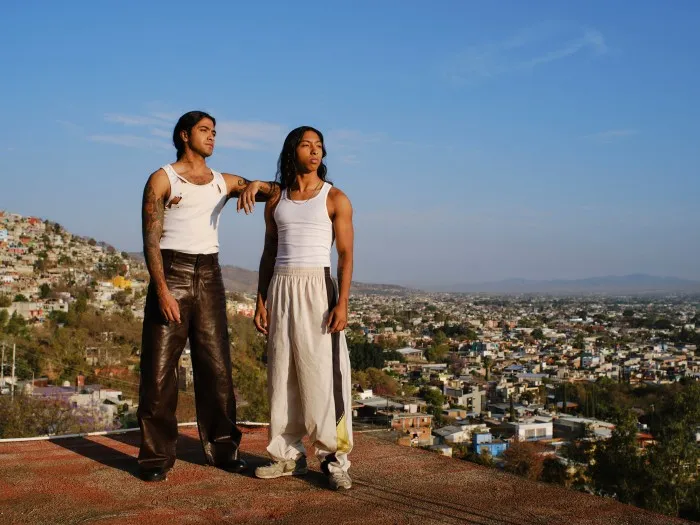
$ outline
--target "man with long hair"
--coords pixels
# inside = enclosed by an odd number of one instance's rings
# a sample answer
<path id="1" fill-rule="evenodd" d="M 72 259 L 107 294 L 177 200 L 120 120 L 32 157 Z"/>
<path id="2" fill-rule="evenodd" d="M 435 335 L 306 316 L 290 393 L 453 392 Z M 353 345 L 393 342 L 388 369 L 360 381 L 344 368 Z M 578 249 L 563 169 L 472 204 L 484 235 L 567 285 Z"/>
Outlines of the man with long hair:
<path id="1" fill-rule="evenodd" d="M 177 433 L 176 411 L 178 388 L 177 363 L 189 337 L 194 377 L 197 420 L 200 437 L 207 463 L 234 472 L 241 472 L 246 466 L 237 453 L 242 433 L 236 426 L 236 404 L 233 390 L 224 285 L 218 259 L 218 225 L 220 213 L 230 197 L 238 197 L 238 211 L 251 212 L 256 199 L 265 200 L 279 191 L 275 183 L 250 182 L 236 175 L 216 172 L 207 166 L 206 159 L 213 154 L 216 133 L 214 117 L 200 111 L 191 111 L 181 117 L 174 128 L 173 142 L 177 152 L 177 162 L 163 166 L 149 177 L 143 194 L 142 217 L 144 252 L 150 278 L 143 325 L 141 359 L 141 377 L 138 416 L 142 437 L 138 460 L 141 478 L 147 481 L 164 481 L 175 462 Z"/>
<path id="2" fill-rule="evenodd" d="M 348 471 L 350 464 L 348 456 L 352 448 L 350 363 L 344 332 L 347 325 L 349 296 L 353 264 L 353 232 L 351 203 L 345 194 L 326 180 L 327 168 L 323 162 L 326 152 L 321 132 L 305 125 L 290 132 L 285 141 L 278 163 L 277 178 L 281 191 L 266 203 L 265 212 L 266 229 L 264 249 L 260 264 L 255 324 L 257 329 L 268 336 L 268 388 L 271 410 L 268 452 L 273 462 L 256 469 L 256 477 L 267 479 L 290 475 L 304 475 L 308 470 L 302 438 L 308 434 L 332 489 L 351 489 L 352 483 Z M 338 251 L 338 283 L 330 275 L 331 250 L 334 240 Z"/>

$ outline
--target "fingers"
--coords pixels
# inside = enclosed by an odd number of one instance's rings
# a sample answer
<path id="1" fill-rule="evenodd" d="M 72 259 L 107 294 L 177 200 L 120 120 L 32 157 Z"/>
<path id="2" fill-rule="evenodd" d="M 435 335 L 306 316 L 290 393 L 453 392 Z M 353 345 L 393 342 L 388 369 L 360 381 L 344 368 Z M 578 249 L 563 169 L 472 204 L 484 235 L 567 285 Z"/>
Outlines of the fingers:
<path id="1" fill-rule="evenodd" d="M 239 196 L 237 204 L 237 212 L 243 210 L 247 215 L 253 212 L 254 207 L 255 203 L 255 193 L 247 189 Z"/>
<path id="2" fill-rule="evenodd" d="M 181 321 L 179 305 L 175 299 L 173 297 L 173 304 L 172 308 L 173 318 L 177 323 L 181 323 Z"/>
<path id="3" fill-rule="evenodd" d="M 176 316 L 175 311 L 169 306 L 164 307 L 161 312 L 168 323 L 175 322 L 179 323 L 179 316 Z"/>
<path id="4" fill-rule="evenodd" d="M 173 322 L 180 323 L 181 319 L 179 305 L 177 301 L 174 297 L 171 296 L 164 300 L 164 304 L 161 305 L 161 312 L 163 316 L 168 323 Z"/>
<path id="5" fill-rule="evenodd" d="M 246 211 L 246 215 L 252 213 L 255 205 L 255 195 L 249 193 L 246 195 L 246 199 L 244 205 Z"/>
<path id="6" fill-rule="evenodd" d="M 328 323 L 328 328 L 330 333 L 334 333 L 339 332 L 345 329 L 347 325 L 347 320 L 341 316 L 337 314 L 335 310 L 330 313 Z"/>
<path id="7" fill-rule="evenodd" d="M 347 325 L 346 320 L 332 312 L 329 317 L 328 325 L 328 329 L 330 333 L 335 333 L 344 330 Z"/>
<path id="8" fill-rule="evenodd" d="M 347 325 L 343 321 L 339 320 L 338 319 L 331 329 L 331 333 L 334 333 L 342 331 L 345 327 Z"/>
<path id="9" fill-rule="evenodd" d="M 254 323 L 257 330 L 267 336 L 267 315 L 262 313 L 255 314 Z"/>

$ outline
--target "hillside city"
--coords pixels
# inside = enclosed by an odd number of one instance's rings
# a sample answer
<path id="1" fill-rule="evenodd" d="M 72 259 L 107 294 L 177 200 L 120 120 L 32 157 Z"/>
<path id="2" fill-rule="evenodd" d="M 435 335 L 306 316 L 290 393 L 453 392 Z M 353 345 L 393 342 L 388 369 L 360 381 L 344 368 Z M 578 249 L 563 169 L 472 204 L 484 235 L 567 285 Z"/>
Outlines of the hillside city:
<path id="1" fill-rule="evenodd" d="M 566 296 L 429 293 L 395 286 L 353 286 L 347 335 L 353 371 L 353 414 L 355 429 L 374 430 L 402 446 L 427 448 L 438 454 L 504 469 L 523 476 L 607 496 L 672 515 L 700 518 L 700 484 L 697 479 L 700 414 L 700 296 L 688 294 L 634 296 L 590 295 L 583 297 Z M 0 344 L 3 348 L 0 375 L 0 438 L 136 427 L 138 396 L 138 356 L 148 274 L 142 261 L 105 243 L 71 234 L 55 222 L 0 211 Z M 253 329 L 254 295 L 248 291 L 228 289 L 227 301 L 240 420 L 264 422 L 267 416 L 264 338 Z M 191 360 L 187 346 L 180 360 L 180 421 L 194 420 Z"/>

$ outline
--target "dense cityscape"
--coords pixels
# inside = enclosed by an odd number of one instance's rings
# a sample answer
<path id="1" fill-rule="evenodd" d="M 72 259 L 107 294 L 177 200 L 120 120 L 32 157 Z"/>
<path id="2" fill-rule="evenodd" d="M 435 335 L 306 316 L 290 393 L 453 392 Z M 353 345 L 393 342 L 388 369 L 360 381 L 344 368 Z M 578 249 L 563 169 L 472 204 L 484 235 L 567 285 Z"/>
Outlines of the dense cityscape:
<path id="1" fill-rule="evenodd" d="M 356 429 L 375 430 L 399 445 L 427 448 L 438 454 L 500 468 L 530 478 L 608 496 L 671 515 L 699 518 L 700 487 L 697 478 L 700 413 L 699 297 L 685 294 L 636 296 L 570 296 L 427 293 L 398 287 L 364 284 L 353 288 L 348 331 L 354 389 L 353 416 Z M 50 221 L 0 211 L 0 343 L 3 352 L 0 379 L 0 438 L 73 433 L 135 427 L 138 398 L 138 355 L 148 273 L 140 259 L 101 242 L 76 236 Z M 235 380 L 242 421 L 265 422 L 268 417 L 264 340 L 253 328 L 254 295 L 230 288 L 227 296 Z M 180 361 L 180 421 L 194 420 L 191 359 L 187 347 Z"/>

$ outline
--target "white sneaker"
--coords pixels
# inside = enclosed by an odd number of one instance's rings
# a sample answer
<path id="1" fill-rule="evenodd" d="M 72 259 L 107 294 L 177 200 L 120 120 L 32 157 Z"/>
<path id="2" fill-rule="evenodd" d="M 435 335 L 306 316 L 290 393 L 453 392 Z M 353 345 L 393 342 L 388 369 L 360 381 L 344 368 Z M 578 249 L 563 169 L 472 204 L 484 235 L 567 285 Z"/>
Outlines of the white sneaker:
<path id="1" fill-rule="evenodd" d="M 302 455 L 301 457 L 296 460 L 282 460 L 270 463 L 270 464 L 256 468 L 255 473 L 255 477 L 263 479 L 272 479 L 283 476 L 291 476 L 289 475 L 300 476 L 306 474 L 308 471 L 306 457 Z"/>
<path id="2" fill-rule="evenodd" d="M 352 481 L 348 473 L 344 471 L 339 472 L 330 472 L 328 475 L 329 484 L 331 489 L 336 490 L 347 490 L 351 489 L 352 485 Z"/>

